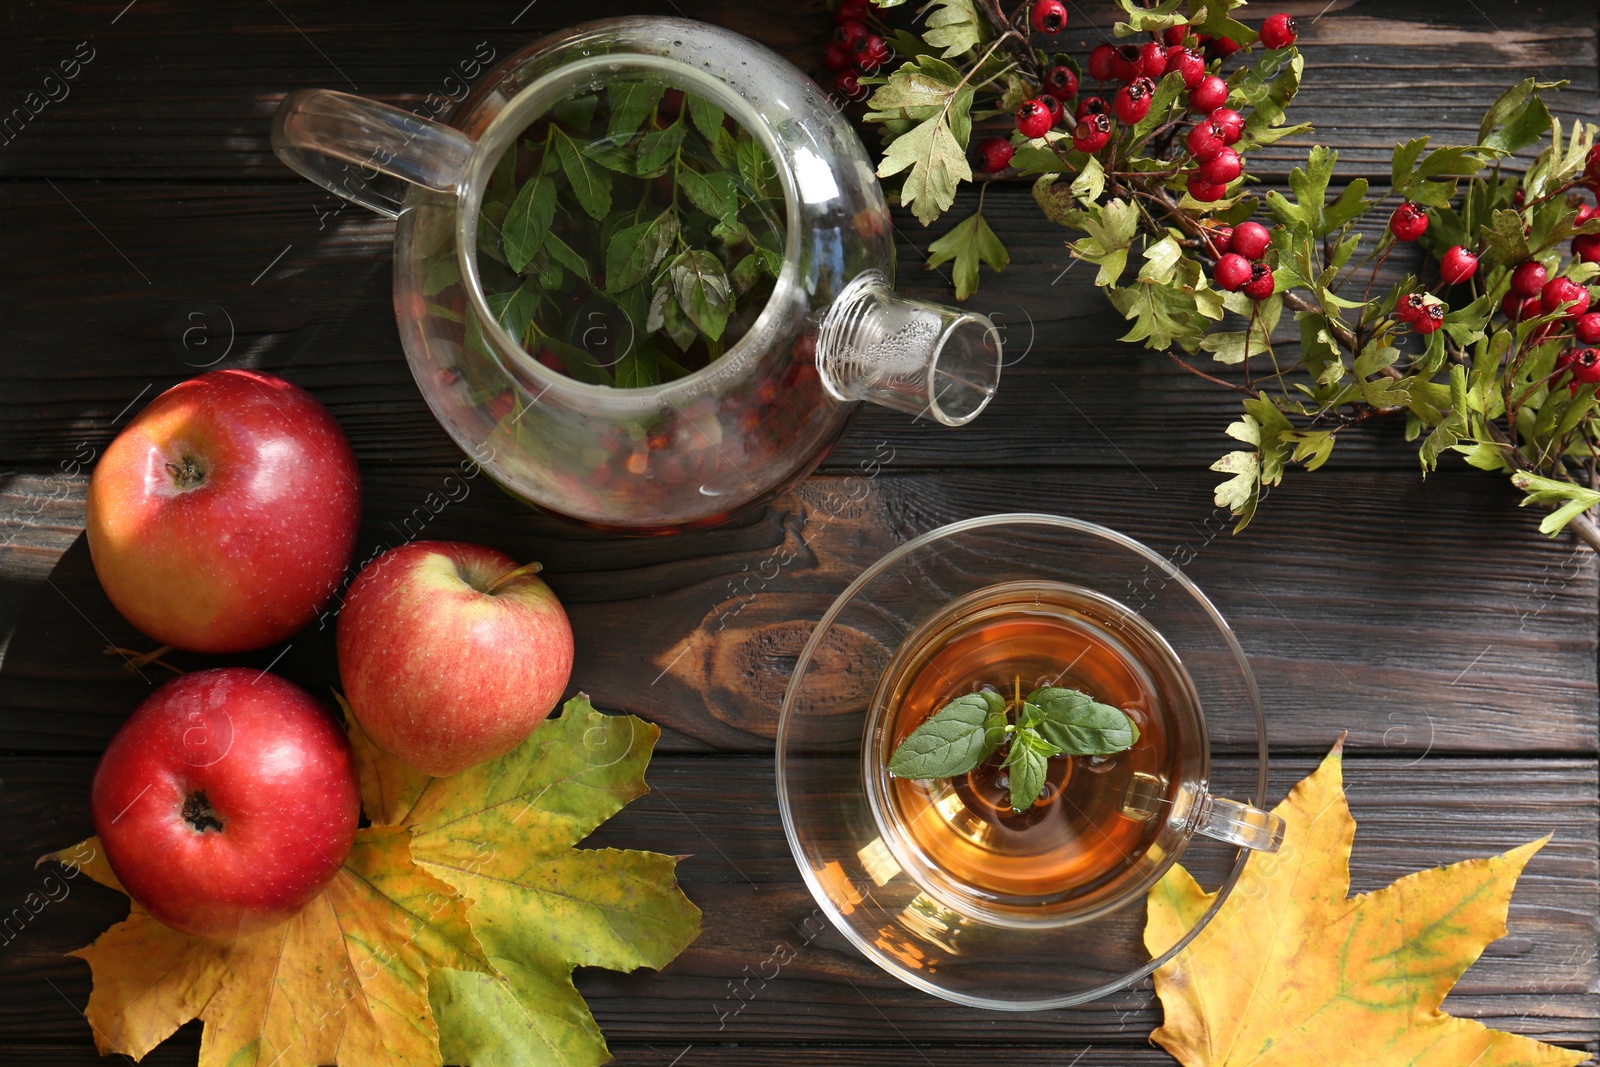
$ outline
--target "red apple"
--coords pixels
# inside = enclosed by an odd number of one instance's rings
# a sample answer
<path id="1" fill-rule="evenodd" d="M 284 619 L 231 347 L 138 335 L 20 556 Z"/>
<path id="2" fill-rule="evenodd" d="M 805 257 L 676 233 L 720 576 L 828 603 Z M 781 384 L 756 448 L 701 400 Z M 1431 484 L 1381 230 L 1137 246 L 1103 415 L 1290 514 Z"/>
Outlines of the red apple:
<path id="1" fill-rule="evenodd" d="M 112 868 L 130 896 L 164 924 L 190 934 L 224 938 L 281 923 L 316 896 L 334 876 L 350 851 L 361 808 L 353 756 L 343 732 L 307 692 L 275 675 L 242 667 L 193 672 L 168 682 L 142 703 L 111 740 L 96 770 L 91 789 L 92 819 Z"/>
<path id="2" fill-rule="evenodd" d="M 237 652 L 273 644 L 306 625 L 336 591 L 354 550 L 360 507 L 359 477 L 354 456 L 336 421 L 308 392 L 282 379 L 250 370 L 213 371 L 175 386 L 153 400 L 110 444 L 91 477 L 86 512 L 88 542 L 95 570 L 112 603 L 134 626 L 163 644 L 200 652 Z"/>
<path id="3" fill-rule="evenodd" d="M 365 568 L 350 586 L 337 626 L 338 662 L 347 700 L 362 729 L 377 746 L 415 768 L 436 776 L 450 775 L 514 749 L 556 706 L 570 678 L 574 649 L 570 624 L 555 594 L 536 576 L 537 564 L 520 567 L 511 557 L 489 548 L 461 543 L 415 542 L 387 552 Z"/>

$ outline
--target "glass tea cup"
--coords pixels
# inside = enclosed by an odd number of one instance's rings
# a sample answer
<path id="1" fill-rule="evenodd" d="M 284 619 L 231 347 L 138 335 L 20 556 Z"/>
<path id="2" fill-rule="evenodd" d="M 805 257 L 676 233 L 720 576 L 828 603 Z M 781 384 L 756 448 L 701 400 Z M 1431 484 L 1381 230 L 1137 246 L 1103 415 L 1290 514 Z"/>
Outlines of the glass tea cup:
<path id="1" fill-rule="evenodd" d="M 486 73 L 443 123 L 340 92 L 307 89 L 288 95 L 273 118 L 273 149 L 288 166 L 340 196 L 396 219 L 394 302 L 407 361 L 432 412 L 451 437 L 512 494 L 544 510 L 602 528 L 648 534 L 713 524 L 762 501 L 804 476 L 826 455 L 860 400 L 874 402 L 955 427 L 974 419 L 995 393 L 1001 364 L 1000 334 L 983 315 L 902 297 L 893 292 L 894 242 L 889 210 L 866 149 L 832 100 L 792 65 L 765 47 L 730 31 L 683 18 L 617 18 L 581 25 L 541 40 Z M 517 301 L 486 292 L 479 250 L 485 229 L 496 227 L 490 185 L 525 131 L 576 101 L 592 100 L 603 108 L 638 88 L 694 97 L 718 110 L 754 149 L 727 173 L 737 181 L 776 186 L 782 263 L 766 301 L 739 338 L 709 364 L 673 380 L 641 385 L 634 376 L 585 381 L 556 369 L 518 338 Z M 595 294 L 606 313 L 569 315 L 550 352 L 582 351 L 601 372 L 614 368 L 656 317 L 605 305 L 609 293 Z M 617 155 L 579 137 L 574 154 L 603 181 L 612 181 Z"/>
<path id="2" fill-rule="evenodd" d="M 960 1003 L 1006 1011 L 1060 1007 L 1104 996 L 1143 977 L 1195 937 L 1228 896 L 1251 849 L 1276 850 L 1282 838 L 1282 820 L 1254 805 L 1267 785 L 1266 734 L 1255 680 L 1235 637 L 1210 602 L 1169 562 L 1121 533 L 1048 514 L 987 516 L 947 526 L 906 543 L 869 568 L 828 609 L 801 654 L 783 704 L 777 742 L 777 781 L 785 831 L 804 878 L 824 913 L 870 960 L 917 988 Z M 1011 695 L 1049 684 L 1079 689 L 1125 710 L 1142 730 L 1138 744 L 1116 756 L 1052 758 L 1045 788 L 1027 812 L 1011 812 L 999 761 L 953 779 L 919 783 L 892 777 L 885 766 L 894 747 L 930 713 L 983 682 Z M 1153 960 L 1143 946 L 1144 895 L 1181 856 L 1186 869 L 1219 897 L 1170 950 Z"/>

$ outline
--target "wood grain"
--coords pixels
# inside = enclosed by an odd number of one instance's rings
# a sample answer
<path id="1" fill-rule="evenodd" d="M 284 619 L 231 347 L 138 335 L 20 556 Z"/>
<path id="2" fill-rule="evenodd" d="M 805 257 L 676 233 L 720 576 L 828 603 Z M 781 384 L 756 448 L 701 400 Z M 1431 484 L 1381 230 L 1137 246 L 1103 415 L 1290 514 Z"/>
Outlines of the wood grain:
<path id="1" fill-rule="evenodd" d="M 900 1044 L 896 1030 L 932 1044 L 1137 1043 L 1160 1019 L 1148 990 L 1131 991 L 1080 1009 L 998 1016 L 933 1000 L 881 973 L 831 930 L 808 940 L 814 904 L 800 882 L 779 825 L 771 762 L 765 758 L 657 757 L 649 773 L 652 791 L 603 828 L 587 844 L 681 853 L 680 883 L 706 914 L 702 937 L 661 974 L 585 972 L 579 984 L 612 1041 L 691 1044 L 752 1040 Z M 1592 888 L 1599 873 L 1594 760 L 1479 760 L 1370 758 L 1362 745 L 1346 754 L 1346 788 L 1358 828 L 1352 864 L 1354 892 L 1371 891 L 1417 869 L 1500 852 L 1550 832 L 1555 836 L 1527 868 L 1512 902 L 1508 936 L 1492 945 L 1460 982 L 1446 1009 L 1495 1025 L 1564 1042 L 1594 1039 L 1593 992 L 1600 982 Z M 88 991 L 87 967 L 62 955 L 125 913 L 124 898 L 97 886 L 74 882 L 69 897 L 44 907 L 0 953 L 0 985 L 12 992 L 0 1002 L 0 1044 L 82 1041 L 83 1022 L 64 1001 L 82 1005 Z M 6 792 L 0 795 L 0 902 L 20 902 L 48 872 L 31 868 L 31 858 L 87 835 L 87 759 L 0 760 Z M 730 988 L 781 943 L 791 946 L 796 957 L 763 987 L 752 982 L 741 1009 Z M 1292 759 L 1275 763 L 1270 796 L 1275 801 L 1316 766 L 1314 760 Z"/>

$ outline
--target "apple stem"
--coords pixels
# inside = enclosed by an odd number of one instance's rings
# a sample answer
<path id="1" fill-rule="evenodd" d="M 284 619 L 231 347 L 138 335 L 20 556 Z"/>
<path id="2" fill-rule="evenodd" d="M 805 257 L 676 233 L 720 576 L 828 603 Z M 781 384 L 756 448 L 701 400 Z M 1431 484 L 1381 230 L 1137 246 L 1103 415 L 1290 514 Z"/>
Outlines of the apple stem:
<path id="1" fill-rule="evenodd" d="M 142 653 L 136 650 L 118 646 L 110 645 L 103 648 L 103 655 L 120 656 L 126 660 L 125 668 L 131 672 L 135 672 L 141 667 L 152 664 L 168 670 L 177 675 L 183 675 L 185 671 L 167 662 L 162 658 L 168 653 L 174 651 L 173 647 L 164 645 L 152 651 Z"/>
<path id="2" fill-rule="evenodd" d="M 542 570 L 542 564 L 538 562 L 531 562 L 505 573 L 498 578 L 484 591 L 486 595 L 494 595 L 505 586 L 516 579 L 525 575 L 536 574 Z"/>

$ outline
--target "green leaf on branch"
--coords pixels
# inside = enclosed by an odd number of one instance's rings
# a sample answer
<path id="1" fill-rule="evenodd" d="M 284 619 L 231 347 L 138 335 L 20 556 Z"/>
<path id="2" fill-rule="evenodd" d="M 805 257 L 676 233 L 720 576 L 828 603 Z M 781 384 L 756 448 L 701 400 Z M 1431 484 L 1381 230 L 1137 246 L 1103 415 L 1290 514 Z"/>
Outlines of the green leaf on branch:
<path id="1" fill-rule="evenodd" d="M 1282 297 L 1275 295 L 1257 306 L 1247 329 L 1242 331 L 1220 331 L 1208 333 L 1201 342 L 1201 348 L 1212 353 L 1217 362 L 1230 365 L 1244 362 L 1248 356 L 1272 355 L 1270 335 L 1281 317 Z"/>
<path id="2" fill-rule="evenodd" d="M 1112 199 L 1102 206 L 1088 208 L 1080 223 L 1087 236 L 1067 246 L 1076 258 L 1098 265 L 1100 269 L 1095 284 L 1102 287 L 1115 285 L 1123 273 L 1132 241 L 1138 230 L 1139 212 L 1133 203 L 1119 199 Z"/>
<path id="3" fill-rule="evenodd" d="M 1538 141 L 1550 127 L 1550 114 L 1536 92 L 1561 86 L 1565 82 L 1539 82 L 1530 77 L 1502 93 L 1485 115 L 1480 125 L 1478 141 L 1482 146 L 1496 152 L 1511 154 Z"/>
<path id="4" fill-rule="evenodd" d="M 930 255 L 926 265 L 930 269 L 935 269 L 947 262 L 954 261 L 953 276 L 957 300 L 965 300 L 977 289 L 979 282 L 979 263 L 984 263 L 996 271 L 1003 271 L 1009 261 L 1009 254 L 982 214 L 978 212 L 960 222 L 947 233 L 929 246 Z"/>
<path id="5" fill-rule="evenodd" d="M 1117 37 L 1128 37 L 1139 33 L 1152 32 L 1158 33 L 1167 29 L 1187 24 L 1189 18 L 1180 11 L 1186 0 L 1163 0 L 1152 7 L 1140 7 L 1131 0 L 1117 0 L 1119 6 L 1127 16 L 1126 21 L 1116 23 L 1114 30 Z"/>
<path id="6" fill-rule="evenodd" d="M 930 47 L 943 50 L 942 55 L 947 59 L 963 54 L 977 47 L 983 39 L 983 23 L 972 0 L 931 0 L 922 10 L 926 13 L 924 22 L 926 29 L 922 36 L 923 41 Z"/>
<path id="7" fill-rule="evenodd" d="M 869 111 L 864 117 L 871 122 L 893 118 L 924 119 L 938 115 L 953 98 L 963 78 L 959 70 L 937 57 L 925 55 L 914 61 L 902 64 L 874 93 L 868 102 Z"/>
<path id="8" fill-rule="evenodd" d="M 1600 493 L 1570 482 L 1550 478 L 1520 470 L 1510 477 L 1513 485 L 1527 494 L 1521 502 L 1521 506 L 1537 504 L 1554 510 L 1541 521 L 1539 530 L 1553 537 L 1574 519 L 1600 504 Z"/>
<path id="9" fill-rule="evenodd" d="M 888 177 L 910 169 L 902 185 L 901 201 L 926 226 L 953 204 L 958 184 L 973 177 L 962 146 L 951 129 L 950 113 L 958 113 L 964 116 L 970 105 L 972 89 L 963 89 L 954 96 L 950 111 L 942 110 L 895 139 L 887 149 L 877 171 L 879 178 Z"/>

